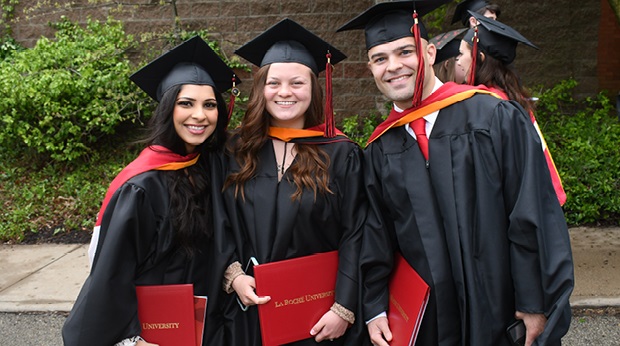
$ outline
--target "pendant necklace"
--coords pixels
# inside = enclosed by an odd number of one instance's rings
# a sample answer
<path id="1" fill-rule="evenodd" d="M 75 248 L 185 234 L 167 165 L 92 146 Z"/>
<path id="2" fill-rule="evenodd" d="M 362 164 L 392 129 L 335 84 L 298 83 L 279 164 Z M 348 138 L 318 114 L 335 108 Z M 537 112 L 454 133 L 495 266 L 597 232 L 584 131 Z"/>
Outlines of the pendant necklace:
<path id="1" fill-rule="evenodd" d="M 284 175 L 286 158 L 287 154 L 287 142 L 284 142 L 284 148 L 283 153 L 284 151 L 282 162 L 282 164 L 278 164 L 277 167 L 279 172 L 282 176 Z"/>

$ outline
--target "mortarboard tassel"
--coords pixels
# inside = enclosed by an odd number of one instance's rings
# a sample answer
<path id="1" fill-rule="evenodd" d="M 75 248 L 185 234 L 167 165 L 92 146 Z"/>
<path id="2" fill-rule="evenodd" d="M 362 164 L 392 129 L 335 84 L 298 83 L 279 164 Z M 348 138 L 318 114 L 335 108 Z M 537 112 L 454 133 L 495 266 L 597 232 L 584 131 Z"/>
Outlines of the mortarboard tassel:
<path id="1" fill-rule="evenodd" d="M 326 94 L 325 113 L 325 128 L 324 137 L 328 138 L 332 138 L 336 136 L 335 129 L 334 114 L 333 109 L 332 86 L 332 77 L 333 67 L 331 64 L 331 53 L 328 51 L 326 55 L 327 60 L 325 74 L 325 84 L 326 82 L 325 90 Z"/>
<path id="2" fill-rule="evenodd" d="M 232 81 L 232 86 L 230 96 L 228 112 L 228 120 L 226 124 L 226 128 L 230 122 L 234 108 L 236 98 L 240 95 L 240 91 L 236 86 L 236 75 L 233 74 Z"/>
<path id="3" fill-rule="evenodd" d="M 411 30 L 413 34 L 415 42 L 416 48 L 416 52 L 418 60 L 418 71 L 416 75 L 415 86 L 412 103 L 412 106 L 415 107 L 421 103 L 424 84 L 425 65 L 424 56 L 423 52 L 417 10 L 416 12 L 414 8 L 413 18 L 414 24 Z"/>
<path id="4" fill-rule="evenodd" d="M 474 34 L 472 40 L 472 50 L 471 52 L 472 56 L 472 60 L 470 70 L 467 81 L 467 84 L 473 86 L 475 83 L 476 67 L 477 63 L 478 49 L 478 40 L 479 42 L 478 33 L 478 26 L 474 27 Z"/>

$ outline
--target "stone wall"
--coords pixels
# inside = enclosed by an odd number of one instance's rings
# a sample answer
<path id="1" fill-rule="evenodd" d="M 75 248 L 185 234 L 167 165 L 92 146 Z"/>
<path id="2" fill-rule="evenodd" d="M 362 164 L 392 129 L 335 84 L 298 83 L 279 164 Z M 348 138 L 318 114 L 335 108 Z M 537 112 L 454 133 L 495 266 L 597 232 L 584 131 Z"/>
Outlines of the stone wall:
<path id="1" fill-rule="evenodd" d="M 235 49 L 283 18 L 288 17 L 298 22 L 339 48 L 348 55 L 348 59 L 336 65 L 334 71 L 334 105 L 338 119 L 355 114 L 367 114 L 379 109 L 383 112 L 385 100 L 377 90 L 366 66 L 366 56 L 362 31 L 356 31 L 336 34 L 334 30 L 378 0 L 203 0 L 188 1 L 177 0 L 176 5 L 180 22 L 184 28 L 193 29 L 208 28 L 213 39 L 218 41 L 226 54 L 231 57 Z M 593 94 L 606 84 L 598 79 L 597 71 L 607 78 L 617 78 L 617 74 L 612 73 L 597 61 L 599 26 L 601 14 L 601 3 L 608 0 L 582 0 L 577 8 L 568 0 L 525 1 L 511 0 L 496 0 L 502 7 L 502 21 L 514 27 L 541 48 L 537 50 L 526 47 L 519 47 L 516 66 L 526 85 L 531 86 L 540 85 L 549 86 L 563 79 L 574 77 L 579 81 L 578 94 Z M 162 5 L 159 0 L 125 0 L 121 1 L 99 0 L 97 4 L 90 4 L 85 0 L 74 1 L 71 6 L 55 8 L 51 6 L 35 8 L 39 0 L 20 0 L 15 13 L 17 21 L 12 24 L 13 36 L 27 46 L 32 46 L 41 35 L 51 37 L 54 33 L 45 23 L 57 20 L 62 14 L 74 20 L 85 21 L 88 16 L 97 19 L 103 19 L 108 15 L 123 21 L 128 34 L 170 29 L 174 22 L 173 8 L 168 1 Z M 251 75 L 240 73 L 245 82 L 240 89 L 247 95 Z M 458 28 L 457 24 L 451 25 L 446 21 L 443 30 Z M 602 55 L 619 57 L 617 39 L 615 54 Z M 448 12 L 451 19 L 454 3 Z"/>
<path id="2" fill-rule="evenodd" d="M 516 66 L 526 85 L 532 87 L 541 84 L 548 87 L 561 80 L 571 77 L 575 78 L 579 83 L 576 92 L 580 95 L 590 95 L 598 91 L 597 60 L 597 54 L 599 23 L 601 12 L 601 0 L 585 0 L 577 2 L 565 0 L 555 0 L 539 1 L 497 0 L 502 7 L 501 20 L 516 29 L 541 49 L 535 50 L 520 44 L 517 53 Z"/>
<path id="3" fill-rule="evenodd" d="M 608 0 L 601 0 L 601 17 L 599 31 L 599 37 L 597 73 L 599 77 L 599 89 L 610 91 L 612 95 L 616 92 L 620 97 L 620 24 L 611 7 Z"/>

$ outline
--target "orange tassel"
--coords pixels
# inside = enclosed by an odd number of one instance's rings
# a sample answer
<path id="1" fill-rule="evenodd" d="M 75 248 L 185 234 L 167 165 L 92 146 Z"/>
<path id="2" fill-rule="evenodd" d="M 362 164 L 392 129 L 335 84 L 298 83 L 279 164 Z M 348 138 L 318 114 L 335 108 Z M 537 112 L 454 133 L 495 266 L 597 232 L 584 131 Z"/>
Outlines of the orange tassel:
<path id="1" fill-rule="evenodd" d="M 325 89 L 326 94 L 325 113 L 325 128 L 324 137 L 328 138 L 332 138 L 336 136 L 335 125 L 333 107 L 332 84 L 332 77 L 333 67 L 331 64 L 331 54 L 329 51 L 326 55 L 327 60 L 325 74 L 325 80 L 326 84 Z"/>

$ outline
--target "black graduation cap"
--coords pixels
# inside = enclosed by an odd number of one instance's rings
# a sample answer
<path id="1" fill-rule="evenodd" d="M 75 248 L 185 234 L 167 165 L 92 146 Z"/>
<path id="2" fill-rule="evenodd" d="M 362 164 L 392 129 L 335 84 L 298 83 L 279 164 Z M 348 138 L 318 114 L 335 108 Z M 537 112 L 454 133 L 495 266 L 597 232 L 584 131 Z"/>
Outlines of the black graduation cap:
<path id="1" fill-rule="evenodd" d="M 459 54 L 460 44 L 461 39 L 456 39 L 460 37 L 463 32 L 467 31 L 467 28 L 462 28 L 443 33 L 438 35 L 432 38 L 431 38 L 429 42 L 435 45 L 437 49 L 435 64 L 440 63 L 450 58 L 455 57 Z"/>
<path id="2" fill-rule="evenodd" d="M 130 76 L 130 79 L 155 100 L 159 101 L 164 93 L 175 85 L 185 84 L 209 85 L 214 87 L 217 92 L 223 92 L 231 88 L 234 80 L 237 85 L 242 82 L 219 56 L 215 53 L 203 39 L 198 36 L 194 36 L 159 57 Z"/>
<path id="3" fill-rule="evenodd" d="M 413 10 L 417 11 L 419 18 L 452 0 L 436 0 L 410 1 L 400 1 L 379 3 L 371 7 L 339 28 L 336 32 L 361 29 L 365 30 L 366 42 L 366 48 L 369 49 L 380 44 L 390 42 L 405 37 L 412 36 L 413 16 Z M 420 31 L 420 37 L 428 40 L 428 34 L 421 21 L 419 21 Z"/>
<path id="4" fill-rule="evenodd" d="M 482 47 L 486 53 L 501 61 L 506 64 L 513 62 L 516 56 L 516 46 L 520 42 L 538 50 L 536 46 L 514 29 L 507 25 L 496 20 L 491 19 L 470 11 L 470 14 L 476 18 L 480 24 L 478 26 L 478 45 Z M 474 37 L 474 29 L 469 29 L 462 40 L 464 40 L 471 43 Z"/>
<path id="5" fill-rule="evenodd" d="M 469 27 L 468 21 L 471 16 L 468 11 L 476 12 L 485 7 L 489 5 L 487 1 L 483 0 L 464 0 L 457 5 L 451 23 L 453 24 L 459 21 L 461 21 L 465 26 Z"/>
<path id="6" fill-rule="evenodd" d="M 285 18 L 236 50 L 235 53 L 249 61 L 253 64 L 260 67 L 273 63 L 280 62 L 293 62 L 300 63 L 311 68 L 314 73 L 317 74 L 326 68 L 327 59 L 326 55 L 329 51 L 331 55 L 330 63 L 335 64 L 347 58 L 346 55 L 305 28 L 291 19 Z"/>

